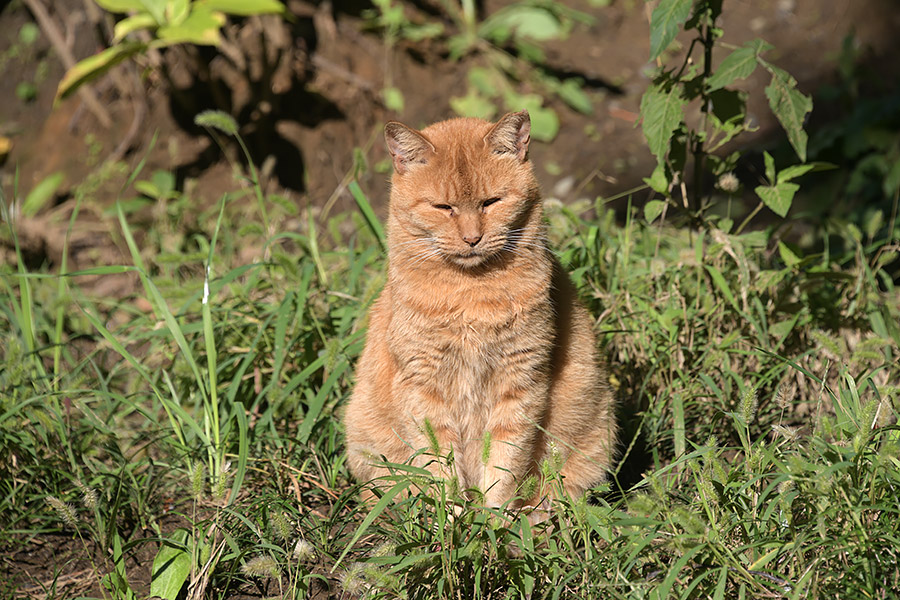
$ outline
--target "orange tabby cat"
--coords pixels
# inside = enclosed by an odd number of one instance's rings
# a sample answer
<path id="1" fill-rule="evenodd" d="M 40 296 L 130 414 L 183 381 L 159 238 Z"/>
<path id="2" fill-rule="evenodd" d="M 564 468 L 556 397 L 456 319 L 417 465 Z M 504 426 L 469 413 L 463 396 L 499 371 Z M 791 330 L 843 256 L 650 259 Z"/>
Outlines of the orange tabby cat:
<path id="1" fill-rule="evenodd" d="M 444 452 L 453 449 L 455 475 L 463 488 L 480 487 L 489 506 L 500 506 L 516 494 L 516 486 L 531 475 L 538 475 L 541 462 L 558 452 L 565 490 L 574 497 L 603 480 L 613 452 L 615 433 L 612 398 L 601 369 L 590 316 L 576 298 L 575 288 L 546 244 L 540 193 L 527 153 L 530 136 L 530 117 L 526 111 L 506 115 L 495 124 L 477 119 L 454 119 L 437 123 L 419 132 L 393 121 L 384 130 L 394 166 L 388 223 L 389 268 L 387 284 L 371 311 L 367 342 L 357 368 L 357 383 L 345 416 L 349 466 L 354 475 L 363 482 L 387 473 L 381 462 L 405 463 L 418 450 L 429 447 L 426 420 Z M 439 474 L 438 462 L 420 454 L 415 461 Z M 483 463 L 482 448 L 487 434 L 490 438 L 490 454 Z M 541 493 L 525 502 L 537 505 Z"/>

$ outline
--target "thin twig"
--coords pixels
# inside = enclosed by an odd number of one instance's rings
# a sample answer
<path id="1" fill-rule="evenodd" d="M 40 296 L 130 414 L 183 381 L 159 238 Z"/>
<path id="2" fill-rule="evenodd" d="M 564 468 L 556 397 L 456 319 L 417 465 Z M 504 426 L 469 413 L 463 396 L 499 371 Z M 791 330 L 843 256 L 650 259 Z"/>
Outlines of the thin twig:
<path id="1" fill-rule="evenodd" d="M 23 0 L 36 19 L 39 25 L 47 37 L 64 66 L 68 71 L 76 64 L 76 60 L 67 46 L 58 28 L 40 0 Z M 90 88 L 84 85 L 78 89 L 79 95 L 104 128 L 109 128 L 112 124 L 111 117 Z"/>

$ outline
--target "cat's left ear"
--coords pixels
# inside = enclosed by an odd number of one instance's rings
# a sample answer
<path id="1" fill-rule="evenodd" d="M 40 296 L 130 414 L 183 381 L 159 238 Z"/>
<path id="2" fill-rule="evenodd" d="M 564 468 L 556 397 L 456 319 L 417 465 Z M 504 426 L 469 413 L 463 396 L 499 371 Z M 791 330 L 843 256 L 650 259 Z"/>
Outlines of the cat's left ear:
<path id="1" fill-rule="evenodd" d="M 420 163 L 425 164 L 435 152 L 435 147 L 425 136 L 401 123 L 392 120 L 385 125 L 385 140 L 393 161 L 394 168 L 398 174 L 403 175 L 409 170 L 410 165 Z"/>
<path id="2" fill-rule="evenodd" d="M 498 154 L 514 154 L 521 162 L 526 159 L 530 138 L 530 117 L 527 109 L 519 112 L 508 113 L 501 118 L 484 138 L 485 142 Z"/>

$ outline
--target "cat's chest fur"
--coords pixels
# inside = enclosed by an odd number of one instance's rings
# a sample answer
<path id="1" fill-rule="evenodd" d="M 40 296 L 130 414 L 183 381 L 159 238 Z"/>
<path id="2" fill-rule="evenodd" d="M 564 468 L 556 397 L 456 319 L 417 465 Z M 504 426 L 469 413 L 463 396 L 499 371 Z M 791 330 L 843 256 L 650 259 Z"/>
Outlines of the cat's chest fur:
<path id="1" fill-rule="evenodd" d="M 436 293 L 426 296 L 414 292 L 407 281 L 392 293 L 392 318 L 389 333 L 400 380 L 428 386 L 439 392 L 447 411 L 468 415 L 474 410 L 489 410 L 497 398 L 495 392 L 498 381 L 513 375 L 504 370 L 511 357 L 523 355 L 523 350 L 531 351 L 536 368 L 545 360 L 548 335 L 548 313 L 552 311 L 547 284 L 538 278 L 526 285 L 520 280 L 514 288 L 496 281 L 484 286 L 471 282 L 457 282 L 450 278 Z"/>

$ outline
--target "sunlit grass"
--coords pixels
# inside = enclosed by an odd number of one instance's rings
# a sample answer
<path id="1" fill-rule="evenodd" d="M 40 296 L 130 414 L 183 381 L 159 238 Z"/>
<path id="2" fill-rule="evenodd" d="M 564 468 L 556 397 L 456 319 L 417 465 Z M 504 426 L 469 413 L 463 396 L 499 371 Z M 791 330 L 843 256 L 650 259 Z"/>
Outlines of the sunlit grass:
<path id="1" fill-rule="evenodd" d="M 646 224 L 634 214 L 621 226 L 602 206 L 586 220 L 559 206 L 548 206 L 549 232 L 595 318 L 620 403 L 620 457 L 607 482 L 588 497 L 558 501 L 546 522 L 533 526 L 525 514 L 486 509 L 454 485 L 413 467 L 398 464 L 373 505 L 363 504 L 345 466 L 339 413 L 353 385 L 353 366 L 364 341 L 367 310 L 384 281 L 383 233 L 361 188 L 352 188 L 361 211 L 322 223 L 304 214 L 305 230 L 280 230 L 292 208 L 262 194 L 254 177 L 198 220 L 200 232 L 179 232 L 180 261 L 150 234 L 140 243 L 133 215 L 120 203 L 114 217 L 132 263 L 76 272 L 25 269 L 23 260 L 1 267 L 0 540 L 8 548 L 51 533 L 68 536 L 92 567 L 92 595 L 223 597 L 246 593 L 303 598 L 581 598 L 888 597 L 900 587 L 900 435 L 896 426 L 900 343 L 900 303 L 886 249 L 898 232 L 883 228 L 865 245 L 842 228 L 827 232 L 838 251 L 796 248 L 789 254 L 770 251 L 773 230 L 734 235 L 715 228 L 702 232 Z M 133 298 L 94 298 L 79 282 L 86 273 L 138 278 Z M 249 197 L 268 209 L 253 228 L 244 206 Z M 348 237 L 331 235 L 339 222 L 351 225 Z M 15 225 L 4 215 L 5 234 L 15 244 Z M 136 567 L 126 557 L 150 556 Z M 249 262 L 241 248 L 257 249 Z"/>

